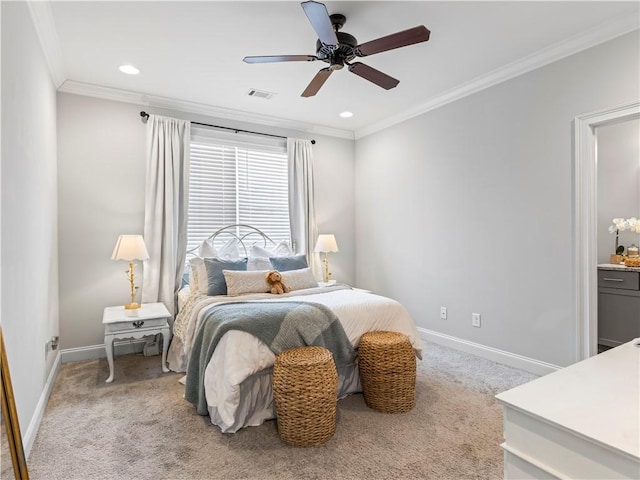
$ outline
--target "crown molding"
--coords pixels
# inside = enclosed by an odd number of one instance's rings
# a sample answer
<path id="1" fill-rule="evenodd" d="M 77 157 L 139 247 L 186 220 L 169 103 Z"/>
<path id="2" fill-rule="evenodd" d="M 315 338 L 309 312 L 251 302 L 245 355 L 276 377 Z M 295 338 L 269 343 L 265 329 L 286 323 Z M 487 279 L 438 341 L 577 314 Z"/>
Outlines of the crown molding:
<path id="1" fill-rule="evenodd" d="M 374 123 L 355 132 L 355 139 L 359 139 L 443 106 L 475 93 L 572 55 L 640 28 L 638 19 L 633 16 L 625 16 L 564 40 L 528 56 L 455 87 L 436 96 L 426 102 L 398 114 L 390 116 L 379 122 Z"/>
<path id="2" fill-rule="evenodd" d="M 204 115 L 227 120 L 238 121 L 348 139 L 358 139 L 405 121 L 493 86 L 640 28 L 638 19 L 633 16 L 625 16 L 574 36 L 444 92 L 419 105 L 354 131 L 319 125 L 214 106 L 166 97 L 152 95 L 66 80 L 59 41 L 48 0 L 40 2 L 28 2 L 29 10 L 53 80 L 59 91 L 69 93 L 191 113 Z"/>
<path id="3" fill-rule="evenodd" d="M 29 1 L 27 3 L 30 14 L 36 33 L 53 81 L 57 89 L 64 83 L 66 78 L 60 45 L 51 10 L 49 1 L 41 1 L 35 2 Z"/>
<path id="4" fill-rule="evenodd" d="M 220 119 L 251 123 L 321 135 L 343 138 L 353 140 L 354 132 L 350 130 L 340 129 L 287 119 L 214 106 L 166 97 L 151 95 L 119 89 L 67 80 L 57 90 L 61 92 L 94 97 L 98 98 L 178 111 L 186 113 L 199 114 Z"/>

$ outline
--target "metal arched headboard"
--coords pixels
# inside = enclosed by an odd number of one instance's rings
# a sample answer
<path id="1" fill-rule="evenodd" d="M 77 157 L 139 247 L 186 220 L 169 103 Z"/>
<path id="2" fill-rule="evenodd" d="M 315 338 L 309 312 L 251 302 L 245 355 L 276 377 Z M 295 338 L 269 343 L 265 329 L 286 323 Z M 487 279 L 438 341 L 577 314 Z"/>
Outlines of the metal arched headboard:
<path id="1" fill-rule="evenodd" d="M 271 245 L 275 245 L 275 242 L 264 232 L 257 228 L 247 224 L 231 224 L 219 229 L 205 239 L 214 246 L 215 240 L 219 237 L 223 237 L 228 236 L 236 239 L 244 251 L 245 257 L 248 257 L 249 248 L 257 242 L 261 243 L 265 248 Z M 187 256 L 192 255 L 198 255 L 199 245 L 187 250 Z"/>

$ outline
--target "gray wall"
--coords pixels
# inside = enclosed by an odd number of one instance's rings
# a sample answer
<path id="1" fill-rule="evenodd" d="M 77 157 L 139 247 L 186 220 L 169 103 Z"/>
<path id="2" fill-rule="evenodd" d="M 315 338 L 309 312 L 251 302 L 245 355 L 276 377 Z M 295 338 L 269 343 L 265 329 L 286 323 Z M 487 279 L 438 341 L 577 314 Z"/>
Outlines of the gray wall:
<path id="1" fill-rule="evenodd" d="M 45 343 L 54 335 L 58 334 L 57 190 L 56 177 L 56 93 L 25 2 L 1 2 L 2 58 L 2 119 L 1 250 L 2 326 L 21 430 L 23 438 L 29 429 L 55 356 L 50 353 L 45 356 Z"/>
<path id="2" fill-rule="evenodd" d="M 123 304 L 128 298 L 128 284 L 124 274 L 126 264 L 109 260 L 118 235 L 125 233 L 142 233 L 144 216 L 144 184 L 146 149 L 146 128 L 139 116 L 140 110 L 197 121 L 282 135 L 312 138 L 304 133 L 237 123 L 230 124 L 224 120 L 69 94 L 58 93 L 59 161 L 59 195 L 60 323 L 62 348 L 73 348 L 103 344 L 104 332 L 101 322 L 103 309 L 108 306 Z M 355 275 L 354 204 L 354 141 L 313 134 L 317 142 L 314 147 L 317 220 L 320 233 L 335 233 L 341 252 L 331 255 L 331 264 L 335 279 L 353 284 Z"/>
<path id="3" fill-rule="evenodd" d="M 119 234 L 142 234 L 144 221 L 145 127 L 140 123 L 139 106 L 58 93 L 58 144 L 59 220 L 60 324 L 62 348 L 81 347 L 103 343 L 102 313 L 105 307 L 124 304 L 128 298 L 128 283 L 125 275 L 126 263 L 109 260 Z M 136 273 L 143 272 L 140 266 Z"/>
<path id="4" fill-rule="evenodd" d="M 572 317 L 574 298 L 572 287 L 572 137 L 574 116 L 638 100 L 640 44 L 637 31 L 554 63 L 356 141 L 356 284 L 392 297 L 406 305 L 419 327 L 554 364 L 569 365 L 575 357 L 576 326 Z M 482 328 L 471 327 L 471 312 L 482 313 Z M 449 307 L 449 320 L 439 320 L 439 306 Z"/>
<path id="5" fill-rule="evenodd" d="M 596 130 L 598 155 L 598 188 L 598 263 L 609 263 L 611 254 L 615 253 L 615 234 L 610 234 L 608 228 L 612 223 L 612 218 L 640 218 L 640 120 L 635 120 L 601 127 Z M 640 234 L 625 231 L 619 233 L 619 244 L 628 247 L 633 243 L 640 246 Z"/>

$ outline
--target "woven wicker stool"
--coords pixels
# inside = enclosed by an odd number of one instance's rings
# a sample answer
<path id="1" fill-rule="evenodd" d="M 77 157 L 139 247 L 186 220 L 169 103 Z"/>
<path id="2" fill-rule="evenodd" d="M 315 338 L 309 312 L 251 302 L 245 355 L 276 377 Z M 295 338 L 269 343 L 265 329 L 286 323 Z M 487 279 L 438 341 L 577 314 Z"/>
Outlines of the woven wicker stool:
<path id="1" fill-rule="evenodd" d="M 280 437 L 285 443 L 298 447 L 310 447 L 319 445 L 329 440 L 335 432 L 338 377 L 336 367 L 331 352 L 323 347 L 309 346 L 295 348 L 282 352 L 276 357 L 273 372 L 273 388 L 277 414 L 277 424 Z"/>
<path id="2" fill-rule="evenodd" d="M 358 362 L 363 388 L 365 402 L 372 409 L 385 413 L 402 413 L 410 411 L 415 405 L 416 362 L 414 350 L 407 336 L 397 332 L 373 331 L 365 333 L 361 338 L 358 353 Z"/>

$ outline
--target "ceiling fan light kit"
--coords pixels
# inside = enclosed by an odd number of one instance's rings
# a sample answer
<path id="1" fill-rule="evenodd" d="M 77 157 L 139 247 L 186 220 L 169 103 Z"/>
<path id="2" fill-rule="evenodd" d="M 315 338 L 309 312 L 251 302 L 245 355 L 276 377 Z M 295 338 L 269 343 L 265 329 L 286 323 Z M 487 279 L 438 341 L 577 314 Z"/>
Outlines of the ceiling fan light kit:
<path id="1" fill-rule="evenodd" d="M 316 55 L 286 55 L 264 56 L 249 56 L 242 59 L 247 63 L 266 63 L 296 61 L 314 61 L 318 60 L 326 62 L 329 66 L 322 69 L 317 73 L 303 92 L 301 97 L 310 97 L 316 95 L 334 70 L 342 70 L 346 64 L 349 71 L 387 90 L 395 87 L 399 84 L 398 80 L 374 68 L 360 62 L 352 62 L 358 57 L 363 57 L 418 43 L 429 41 L 430 31 L 423 25 L 382 37 L 359 45 L 357 39 L 348 33 L 339 31 L 346 22 L 346 17 L 341 14 L 335 14 L 329 15 L 325 5 L 315 1 L 305 1 L 300 4 L 318 37 L 316 44 Z"/>

